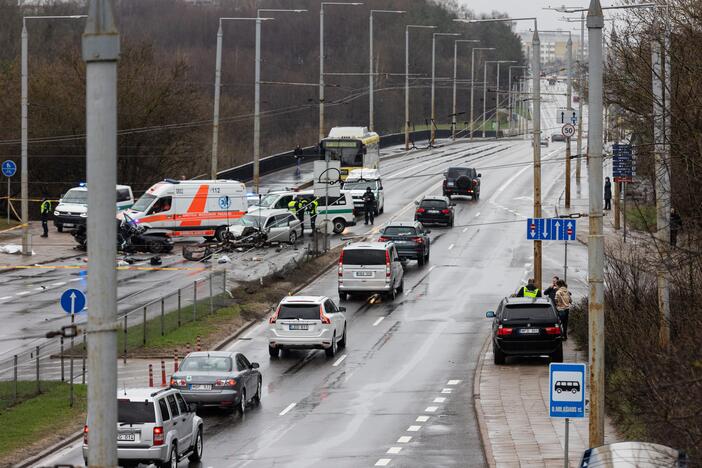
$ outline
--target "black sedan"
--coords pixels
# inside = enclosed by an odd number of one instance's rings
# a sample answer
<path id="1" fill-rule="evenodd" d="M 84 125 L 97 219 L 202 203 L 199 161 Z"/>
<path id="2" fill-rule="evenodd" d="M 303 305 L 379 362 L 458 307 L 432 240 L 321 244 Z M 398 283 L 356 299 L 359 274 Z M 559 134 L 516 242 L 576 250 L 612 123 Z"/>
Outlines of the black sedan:
<path id="1" fill-rule="evenodd" d="M 423 198 L 420 202 L 416 202 L 417 206 L 415 213 L 415 220 L 425 225 L 430 224 L 443 224 L 447 226 L 454 226 L 454 208 L 455 204 L 451 202 L 449 198 L 444 196 L 428 196 Z"/>
<path id="2" fill-rule="evenodd" d="M 401 259 L 412 259 L 417 260 L 419 266 L 422 266 L 428 262 L 430 253 L 430 239 L 428 235 L 431 231 L 424 228 L 420 222 L 398 222 L 390 223 L 382 232 L 379 241 L 384 242 L 390 241 L 394 243 Z"/>
<path id="3" fill-rule="evenodd" d="M 548 298 L 519 298 L 504 298 L 496 311 L 487 311 L 486 316 L 493 319 L 492 329 L 494 361 L 496 365 L 504 364 L 507 356 L 549 356 L 552 362 L 563 362 L 562 330 L 560 321 L 556 311 Z"/>
<path id="4" fill-rule="evenodd" d="M 249 361 L 243 354 L 223 351 L 203 351 L 190 353 L 183 360 L 177 372 L 172 375 L 170 386 L 179 390 L 187 402 L 199 406 L 216 406 L 231 410 L 236 409 L 243 415 L 248 404 L 259 404 L 261 400 L 262 379 L 258 363 Z"/>

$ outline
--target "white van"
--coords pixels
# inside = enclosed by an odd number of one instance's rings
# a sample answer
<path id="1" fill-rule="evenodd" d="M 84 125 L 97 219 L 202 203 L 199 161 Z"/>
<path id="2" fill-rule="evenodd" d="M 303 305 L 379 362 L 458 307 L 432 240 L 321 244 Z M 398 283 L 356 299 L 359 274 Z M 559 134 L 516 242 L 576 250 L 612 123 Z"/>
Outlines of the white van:
<path id="1" fill-rule="evenodd" d="M 87 185 L 83 183 L 76 187 L 68 190 L 61 198 L 53 213 L 53 220 L 58 232 L 62 232 L 64 227 L 75 227 L 86 222 L 88 206 L 88 196 Z M 131 207 L 134 203 L 133 193 L 131 187 L 124 185 L 117 185 L 116 204 L 117 214 Z"/>
<path id="2" fill-rule="evenodd" d="M 382 182 L 379 170 L 363 168 L 364 169 L 355 169 L 350 172 L 343 184 L 343 189 L 351 192 L 354 205 L 358 213 L 362 213 L 364 209 L 363 202 L 363 195 L 367 188 L 370 187 L 375 197 L 376 203 L 375 215 L 384 213 L 384 194 Z"/>
<path id="3" fill-rule="evenodd" d="M 340 255 L 338 267 L 338 288 L 340 300 L 345 301 L 350 294 L 382 294 L 391 300 L 395 299 L 398 293 L 402 293 L 404 288 L 404 270 L 394 242 L 360 242 L 350 244 L 344 247 Z"/>
<path id="4" fill-rule="evenodd" d="M 248 208 L 245 184 L 231 180 L 177 180 L 167 179 L 152 186 L 126 213 L 137 222 L 149 229 L 150 234 L 162 233 L 174 237 L 201 237 L 223 239 L 226 230 L 231 221 L 244 215 Z"/>

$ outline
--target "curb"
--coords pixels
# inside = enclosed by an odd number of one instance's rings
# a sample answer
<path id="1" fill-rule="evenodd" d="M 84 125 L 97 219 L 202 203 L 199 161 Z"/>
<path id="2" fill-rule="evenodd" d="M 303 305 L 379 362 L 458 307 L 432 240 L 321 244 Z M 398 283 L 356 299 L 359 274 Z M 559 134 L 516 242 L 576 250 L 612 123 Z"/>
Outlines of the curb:
<path id="1" fill-rule="evenodd" d="M 51 446 L 37 454 L 14 465 L 13 468 L 27 468 L 33 466 L 39 461 L 55 452 L 68 446 L 81 439 L 84 431 L 78 431 L 67 438 Z"/>
<path id="2" fill-rule="evenodd" d="M 484 357 L 490 342 L 491 335 L 488 335 L 480 351 L 480 356 L 474 372 L 473 383 L 473 399 L 481 441 L 487 465 L 491 468 L 497 467 L 490 442 L 488 429 L 485 420 L 485 416 L 482 410 L 480 399 L 480 377 L 484 363 Z"/>
<path id="3" fill-rule="evenodd" d="M 245 332 L 254 326 L 254 325 L 259 322 L 255 320 L 251 320 L 245 324 L 241 327 L 235 332 L 231 335 L 225 338 L 218 343 L 213 347 L 213 350 L 218 351 L 223 349 L 230 343 L 235 340 Z"/>

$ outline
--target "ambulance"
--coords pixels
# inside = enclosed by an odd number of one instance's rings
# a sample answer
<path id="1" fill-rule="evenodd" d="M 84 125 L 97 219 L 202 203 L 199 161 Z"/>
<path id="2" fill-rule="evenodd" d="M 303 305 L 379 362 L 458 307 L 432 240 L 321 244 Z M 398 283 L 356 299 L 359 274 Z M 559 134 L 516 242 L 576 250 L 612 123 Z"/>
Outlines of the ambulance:
<path id="1" fill-rule="evenodd" d="M 149 234 L 161 233 L 173 237 L 202 237 L 223 240 L 227 228 L 232 221 L 244 215 L 248 207 L 245 184 L 231 180 L 178 180 L 166 179 L 149 188 L 126 213 L 136 222 L 148 229 Z"/>

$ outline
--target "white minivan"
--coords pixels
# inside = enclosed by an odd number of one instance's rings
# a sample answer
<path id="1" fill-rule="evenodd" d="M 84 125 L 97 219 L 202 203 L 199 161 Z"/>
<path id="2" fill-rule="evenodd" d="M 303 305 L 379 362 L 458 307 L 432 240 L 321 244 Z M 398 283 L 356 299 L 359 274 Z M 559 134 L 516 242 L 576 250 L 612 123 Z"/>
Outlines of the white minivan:
<path id="1" fill-rule="evenodd" d="M 394 242 L 360 242 L 347 245 L 341 252 L 338 267 L 338 289 L 340 300 L 346 300 L 349 295 L 358 293 L 367 294 L 382 294 L 391 300 L 395 299 L 398 293 L 402 293 L 404 286 L 404 270 Z"/>
<path id="2" fill-rule="evenodd" d="M 81 224 L 85 224 L 87 218 L 88 204 L 88 189 L 86 184 L 83 183 L 78 186 L 67 191 L 61 198 L 53 213 L 53 222 L 59 233 L 62 232 L 64 227 L 76 227 Z M 124 185 L 116 185 L 116 208 L 118 213 L 130 208 L 134 203 L 133 193 L 131 187 Z"/>

